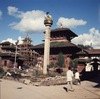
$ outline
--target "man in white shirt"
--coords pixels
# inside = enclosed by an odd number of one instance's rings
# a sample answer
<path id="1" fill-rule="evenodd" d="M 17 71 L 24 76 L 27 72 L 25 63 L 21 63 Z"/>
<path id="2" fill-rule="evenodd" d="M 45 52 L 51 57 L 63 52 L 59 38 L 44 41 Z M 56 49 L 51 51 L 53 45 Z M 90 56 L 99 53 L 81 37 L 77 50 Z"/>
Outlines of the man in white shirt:
<path id="1" fill-rule="evenodd" d="M 73 84 L 73 75 L 74 77 L 72 70 L 71 72 L 71 67 L 68 67 L 68 71 L 66 73 L 67 80 L 67 84 L 68 86 L 67 91 L 74 91 L 72 84 Z"/>
<path id="2" fill-rule="evenodd" d="M 81 85 L 80 76 L 80 75 L 78 71 L 76 69 L 75 76 L 75 84 L 77 85 L 79 82 Z"/>

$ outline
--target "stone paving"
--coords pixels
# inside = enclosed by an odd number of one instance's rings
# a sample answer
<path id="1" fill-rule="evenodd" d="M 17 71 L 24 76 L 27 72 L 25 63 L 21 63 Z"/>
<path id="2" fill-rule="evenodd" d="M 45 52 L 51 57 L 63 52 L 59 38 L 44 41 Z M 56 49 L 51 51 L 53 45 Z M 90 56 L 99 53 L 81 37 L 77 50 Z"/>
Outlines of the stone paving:
<path id="1" fill-rule="evenodd" d="M 75 90 L 74 92 L 66 92 L 67 85 L 63 85 L 49 86 L 34 86 L 30 84 L 31 85 L 25 85 L 25 84 L 14 81 L 12 81 L 1 79 L 0 86 L 0 99 L 100 99 L 100 87 L 97 88 L 93 86 L 96 86 L 98 83 L 87 81 L 82 81 L 82 84 L 80 85 L 75 85 L 73 86 Z"/>

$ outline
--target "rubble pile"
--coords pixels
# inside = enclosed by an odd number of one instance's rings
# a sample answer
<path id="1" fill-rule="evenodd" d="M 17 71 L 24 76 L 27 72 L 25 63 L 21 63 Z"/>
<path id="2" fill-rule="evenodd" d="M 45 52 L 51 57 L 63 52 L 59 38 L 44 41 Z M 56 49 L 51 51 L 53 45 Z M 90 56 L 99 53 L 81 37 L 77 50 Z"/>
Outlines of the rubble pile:
<path id="1" fill-rule="evenodd" d="M 66 84 L 66 77 L 61 76 L 58 76 L 54 77 L 48 77 L 43 79 L 39 82 L 32 83 L 34 84 L 32 85 L 39 86 L 46 86 L 55 85 L 59 85 Z"/>

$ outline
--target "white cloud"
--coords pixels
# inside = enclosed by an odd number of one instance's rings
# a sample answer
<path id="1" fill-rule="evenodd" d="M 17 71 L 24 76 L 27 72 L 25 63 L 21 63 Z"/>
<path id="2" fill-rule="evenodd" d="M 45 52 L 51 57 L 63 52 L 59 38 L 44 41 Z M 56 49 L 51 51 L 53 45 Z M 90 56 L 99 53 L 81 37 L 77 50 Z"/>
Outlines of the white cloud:
<path id="1" fill-rule="evenodd" d="M 95 48 L 100 48 L 100 31 L 94 28 L 91 28 L 88 33 L 86 33 L 82 34 L 77 37 L 76 37 L 73 39 L 72 40 L 73 43 L 77 44 L 90 45 L 92 44 L 92 47 Z"/>
<path id="2" fill-rule="evenodd" d="M 14 44 L 17 42 L 17 40 L 13 40 L 12 38 L 6 38 L 8 39 L 1 41 L 4 42 L 8 41 Z M 24 42 L 22 40 L 24 39 L 22 37 L 18 37 L 18 41 L 19 41 L 18 44 L 22 44 Z"/>
<path id="3" fill-rule="evenodd" d="M 15 44 L 16 40 L 14 40 L 11 38 L 6 38 L 8 39 L 1 41 L 4 42 L 9 41 L 10 42 L 14 44 Z"/>
<path id="4" fill-rule="evenodd" d="M 44 31 L 45 26 L 44 25 L 44 20 L 45 12 L 38 10 L 26 11 L 28 12 L 19 11 L 18 8 L 17 8 L 10 6 L 8 8 L 8 14 L 15 17 L 19 18 L 21 20 L 17 23 L 18 22 L 13 22 L 10 24 L 8 25 L 11 26 L 12 29 L 15 29 L 25 33 L 29 32 L 27 33 L 32 32 L 40 32 Z"/>
<path id="5" fill-rule="evenodd" d="M 2 17 L 2 11 L 0 9 L 0 20 Z"/>
<path id="6" fill-rule="evenodd" d="M 8 14 L 10 15 L 14 15 L 18 12 L 18 8 L 17 8 L 10 6 L 8 8 Z"/>
<path id="7" fill-rule="evenodd" d="M 23 43 L 23 39 L 25 39 L 19 36 L 18 39 L 19 43 L 17 44 L 22 44 Z"/>
<path id="8" fill-rule="evenodd" d="M 82 25 L 85 25 L 87 22 L 81 19 L 82 20 L 78 20 L 74 18 L 69 18 L 71 19 L 67 18 L 61 17 L 58 19 L 57 25 L 59 26 L 61 24 L 64 26 L 62 27 L 66 27 L 70 28 Z"/>
<path id="9" fill-rule="evenodd" d="M 12 6 L 8 6 L 7 11 L 8 9 L 8 14 L 15 17 L 20 18 L 20 16 L 23 12 L 24 11 L 19 11 L 18 8 Z"/>

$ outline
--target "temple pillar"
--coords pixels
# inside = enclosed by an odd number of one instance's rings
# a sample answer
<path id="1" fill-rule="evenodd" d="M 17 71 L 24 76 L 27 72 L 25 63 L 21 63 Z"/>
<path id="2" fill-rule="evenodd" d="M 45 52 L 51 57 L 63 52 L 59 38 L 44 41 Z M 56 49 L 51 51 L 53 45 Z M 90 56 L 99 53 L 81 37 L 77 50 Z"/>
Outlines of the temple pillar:
<path id="1" fill-rule="evenodd" d="M 44 51 L 44 61 L 43 70 L 43 74 L 47 74 L 47 67 L 49 64 L 50 48 L 50 28 L 53 23 L 51 16 L 50 17 L 49 13 L 46 13 L 45 19 L 44 22 L 45 28 L 46 26 L 45 33 L 45 38 Z"/>

